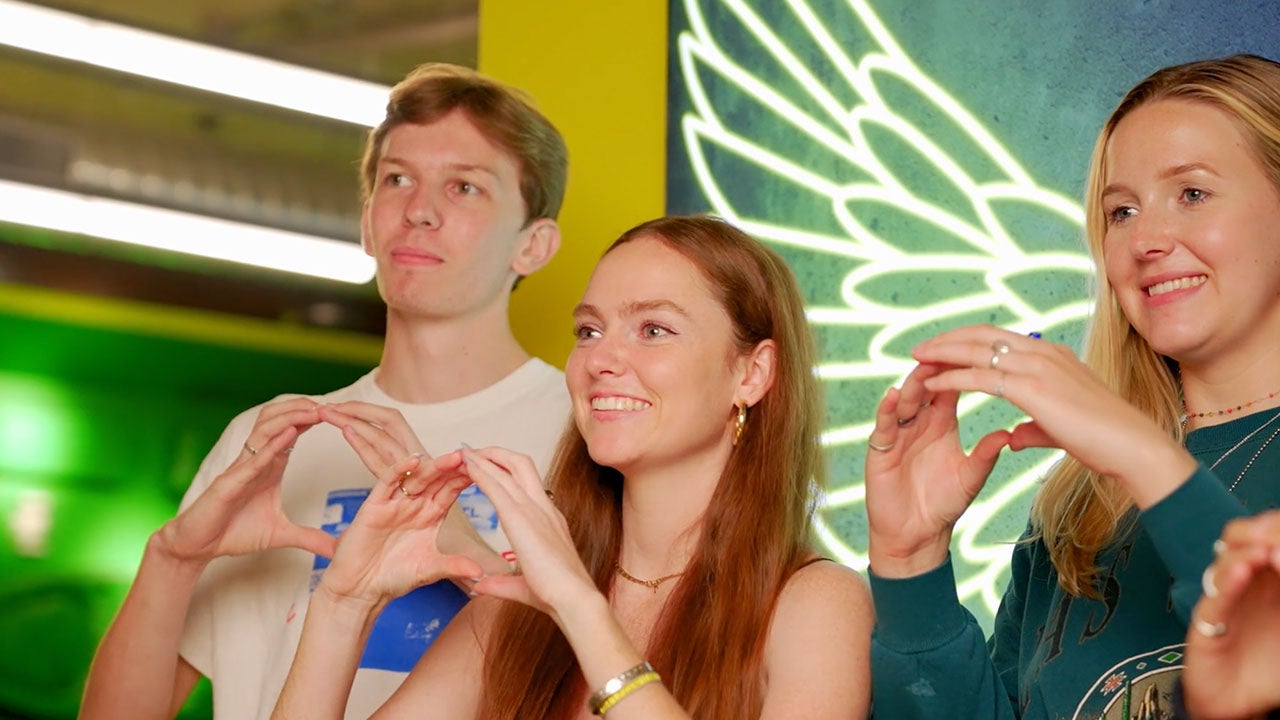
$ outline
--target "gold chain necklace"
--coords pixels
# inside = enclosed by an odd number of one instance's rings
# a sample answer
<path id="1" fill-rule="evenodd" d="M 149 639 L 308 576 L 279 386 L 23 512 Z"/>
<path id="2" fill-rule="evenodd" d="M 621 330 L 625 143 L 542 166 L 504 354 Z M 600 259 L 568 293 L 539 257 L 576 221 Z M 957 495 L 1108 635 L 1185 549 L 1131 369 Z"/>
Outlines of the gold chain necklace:
<path id="1" fill-rule="evenodd" d="M 617 562 L 615 562 L 615 569 L 617 573 L 627 580 L 633 583 L 648 587 L 655 593 L 663 582 L 684 575 L 683 571 L 681 572 L 668 575 L 655 579 L 642 579 L 634 576 L 628 572 Z"/>
<path id="2" fill-rule="evenodd" d="M 1276 437 L 1280 435 L 1280 426 L 1278 426 L 1256 451 L 1229 487 L 1229 492 L 1233 492 L 1261 454 Z M 1225 452 L 1209 467 L 1210 471 L 1214 470 L 1223 460 L 1264 429 L 1280 418 L 1280 412 L 1276 412 L 1271 418 L 1248 434 Z"/>

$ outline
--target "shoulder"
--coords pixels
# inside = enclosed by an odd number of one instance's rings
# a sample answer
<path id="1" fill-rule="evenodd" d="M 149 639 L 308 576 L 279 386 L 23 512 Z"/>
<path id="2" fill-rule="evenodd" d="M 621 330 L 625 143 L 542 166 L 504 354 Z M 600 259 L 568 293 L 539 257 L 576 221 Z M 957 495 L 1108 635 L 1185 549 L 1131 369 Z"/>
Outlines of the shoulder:
<path id="1" fill-rule="evenodd" d="M 822 559 L 800 568 L 788 580 L 779 597 L 775 618 L 786 620 L 793 614 L 797 620 L 808 617 L 813 613 L 836 613 L 853 612 L 871 617 L 871 597 L 867 582 L 860 574 L 848 567 L 830 560 Z"/>
<path id="2" fill-rule="evenodd" d="M 874 613 L 867 582 L 854 570 L 829 560 L 822 560 L 801 568 L 788 580 L 779 597 L 766 642 L 764 663 L 767 685 L 765 717 L 852 717 L 846 712 L 832 714 L 832 708 L 853 708 L 863 713 L 868 706 L 870 687 L 870 642 Z"/>

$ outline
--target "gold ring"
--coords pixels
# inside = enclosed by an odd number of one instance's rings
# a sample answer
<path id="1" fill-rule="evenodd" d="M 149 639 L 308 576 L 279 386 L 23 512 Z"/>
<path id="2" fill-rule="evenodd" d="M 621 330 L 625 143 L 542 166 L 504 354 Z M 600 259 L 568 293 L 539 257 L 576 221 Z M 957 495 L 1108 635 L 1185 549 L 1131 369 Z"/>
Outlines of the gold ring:
<path id="1" fill-rule="evenodd" d="M 256 455 L 258 452 L 258 450 L 249 444 L 247 439 L 244 444 L 244 449 L 248 451 L 252 455 Z"/>
<path id="2" fill-rule="evenodd" d="M 402 494 L 407 498 L 415 498 L 421 495 L 421 491 L 417 493 L 410 493 L 405 487 L 404 483 L 408 476 L 407 474 L 398 480 L 397 486 Z"/>

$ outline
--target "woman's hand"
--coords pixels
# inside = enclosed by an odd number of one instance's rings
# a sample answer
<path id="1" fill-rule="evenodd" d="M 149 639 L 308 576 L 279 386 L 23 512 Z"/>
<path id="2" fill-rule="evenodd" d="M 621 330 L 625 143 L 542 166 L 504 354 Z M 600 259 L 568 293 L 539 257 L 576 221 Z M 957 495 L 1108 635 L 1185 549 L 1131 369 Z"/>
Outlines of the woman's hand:
<path id="1" fill-rule="evenodd" d="M 515 575 L 486 577 L 474 586 L 475 592 L 524 603 L 547 613 L 558 622 L 579 602 L 598 600 L 599 593 L 582 562 L 571 537 L 567 523 L 544 488 L 533 462 L 526 456 L 499 447 L 480 450 L 463 449 L 469 474 L 494 505 L 504 529 L 517 555 L 518 571 Z"/>
<path id="2" fill-rule="evenodd" d="M 335 540 L 322 530 L 298 526 L 287 518 L 280 506 L 280 483 L 293 444 L 300 433 L 320 421 L 315 402 L 305 398 L 295 398 L 264 406 L 238 458 L 188 507 L 162 527 L 152 540 L 155 548 L 181 561 L 206 563 L 216 557 L 247 554 L 277 547 L 297 547 L 326 557 L 333 553 Z"/>
<path id="3" fill-rule="evenodd" d="M 1004 398 L 1027 414 L 1032 420 L 1015 428 L 1008 440 L 1009 448 L 1046 447 L 1062 449 L 1089 468 L 1122 483 L 1141 510 L 1147 508 L 1177 488 L 1195 470 L 1195 460 L 1150 418 L 1115 394 L 1066 347 L 987 325 L 950 330 L 918 345 L 912 352 L 917 361 L 940 369 L 922 383 L 927 393 L 978 391 Z"/>
<path id="4" fill-rule="evenodd" d="M 905 380 L 901 390 L 892 387 L 878 406 L 874 430 L 868 440 L 865 477 L 871 571 L 882 577 L 898 578 L 916 576 L 941 565 L 948 551 L 952 528 L 981 489 L 1010 433 L 1000 429 L 982 438 L 968 455 L 960 444 L 957 414 L 958 391 L 932 392 L 926 388 L 927 381 L 945 370 L 943 366 L 922 363 Z"/>
<path id="5" fill-rule="evenodd" d="M 1236 520 L 1227 525 L 1217 546 L 1217 557 L 1204 574 L 1205 593 L 1195 608 L 1187 638 L 1186 664 L 1183 675 L 1183 688 L 1188 710 L 1196 720 L 1223 720 L 1254 717 L 1280 706 L 1280 606 L 1280 511 L 1271 511 L 1254 517 Z"/>
<path id="6" fill-rule="evenodd" d="M 391 467 L 411 455 L 427 456 L 426 449 L 398 410 L 364 402 L 352 401 L 320 406 L 319 413 L 323 421 L 341 428 L 344 437 L 375 477 L 381 477 Z M 454 506 L 441 525 L 437 542 L 441 553 L 467 556 L 480 564 L 484 574 L 503 574 L 510 571 L 510 565 L 482 539 L 460 508 Z M 465 589 L 470 590 L 468 582 L 459 582 Z"/>
<path id="7" fill-rule="evenodd" d="M 333 598 L 377 608 L 415 588 L 446 578 L 476 578 L 484 573 L 479 564 L 465 557 L 445 554 L 438 549 L 437 541 L 441 523 L 460 492 L 472 482 L 464 467 L 460 453 L 454 452 L 429 461 L 414 455 L 387 466 L 347 529 L 342 533 L 331 563 L 325 570 L 318 589 Z"/>

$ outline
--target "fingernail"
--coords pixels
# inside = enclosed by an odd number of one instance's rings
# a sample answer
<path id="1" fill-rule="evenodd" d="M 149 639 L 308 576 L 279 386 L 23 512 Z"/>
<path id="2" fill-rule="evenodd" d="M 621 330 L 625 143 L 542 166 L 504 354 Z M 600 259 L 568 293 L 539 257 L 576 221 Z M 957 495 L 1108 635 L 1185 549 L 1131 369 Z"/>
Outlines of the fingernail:
<path id="1" fill-rule="evenodd" d="M 460 443 L 460 447 L 463 449 L 469 449 L 467 450 L 473 449 L 464 441 Z"/>
<path id="2" fill-rule="evenodd" d="M 414 452 L 416 453 L 412 453 L 411 457 L 417 458 L 421 459 L 421 458 L 425 457 L 425 454 L 420 452 Z"/>
<path id="3" fill-rule="evenodd" d="M 1027 334 L 1029 338 L 1036 339 L 1041 339 L 1043 335 L 1039 332 L 1033 331 Z"/>

